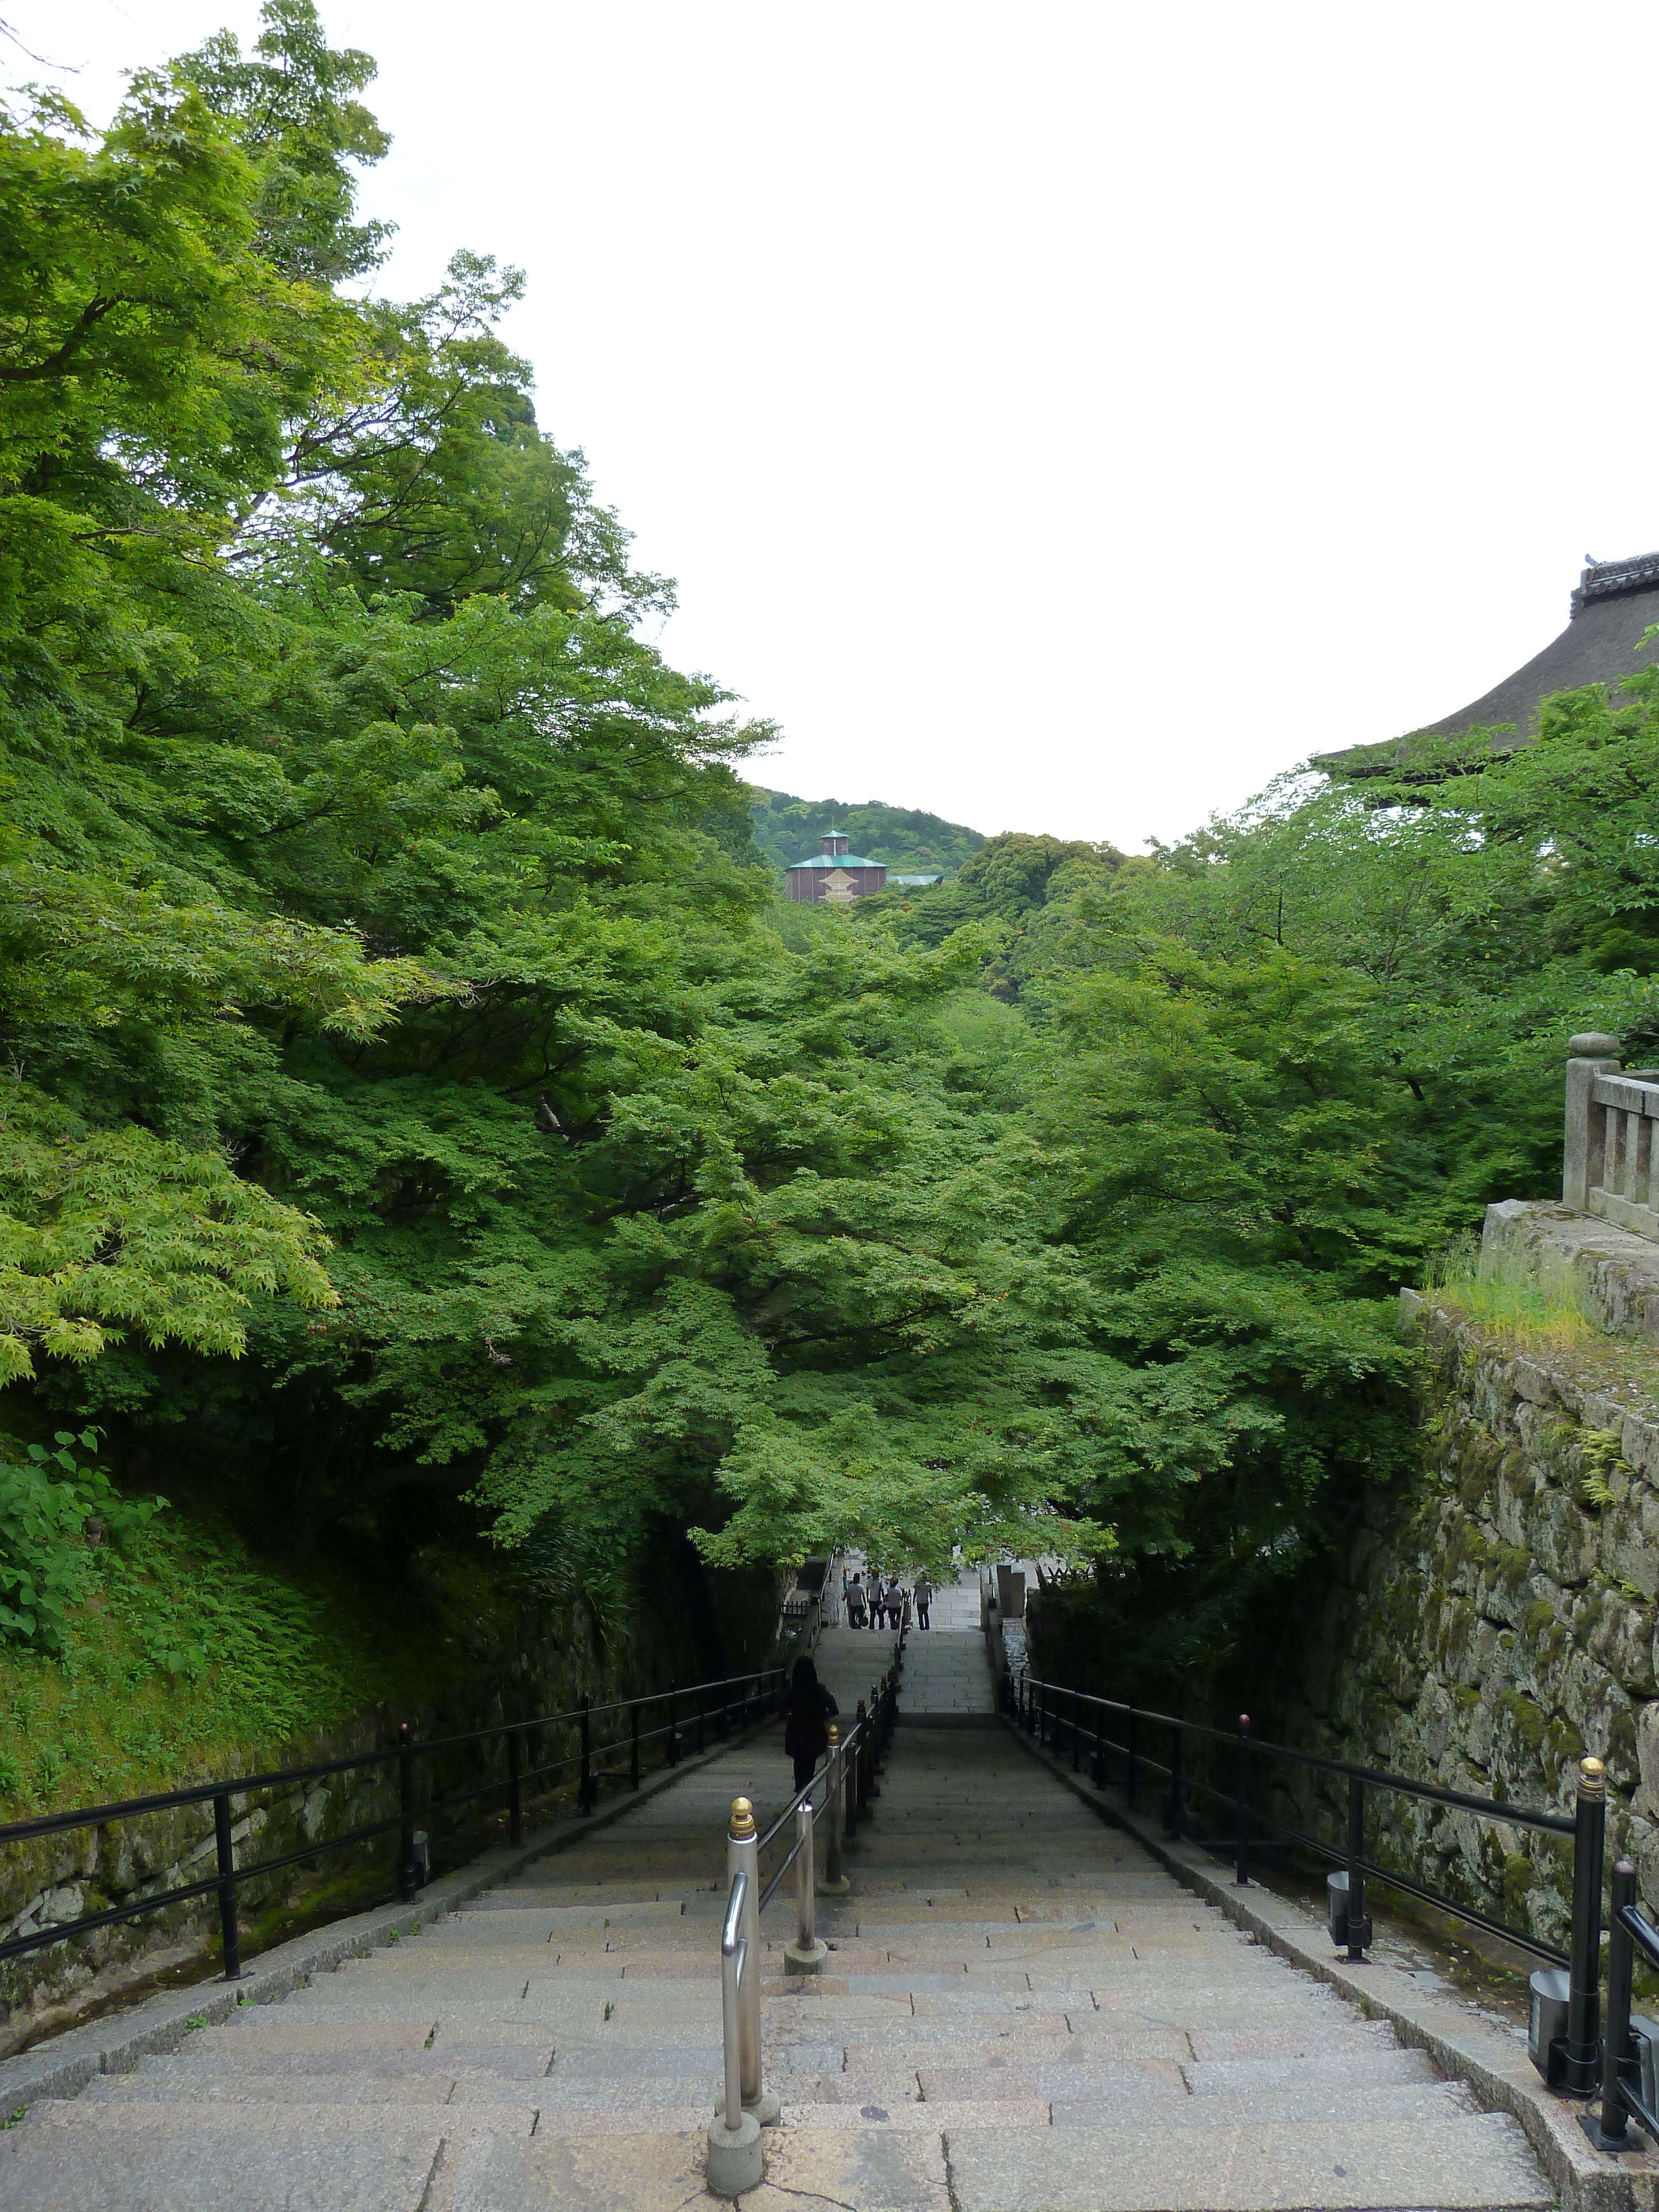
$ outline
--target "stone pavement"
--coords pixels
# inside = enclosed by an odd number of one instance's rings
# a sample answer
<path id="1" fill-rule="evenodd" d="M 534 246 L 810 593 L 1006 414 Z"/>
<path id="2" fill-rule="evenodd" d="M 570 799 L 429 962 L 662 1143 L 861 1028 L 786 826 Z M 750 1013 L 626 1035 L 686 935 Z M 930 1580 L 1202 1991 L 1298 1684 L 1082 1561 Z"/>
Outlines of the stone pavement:
<path id="1" fill-rule="evenodd" d="M 1483 2112 L 1389 2031 L 1243 1935 L 1086 1807 L 997 1722 L 897 1731 L 874 1813 L 848 1853 L 853 1893 L 818 1909 L 831 1971 L 813 1980 L 780 1972 L 792 1917 L 781 1896 L 763 1921 L 764 2064 L 783 2113 L 767 2134 L 768 2179 L 740 2203 L 750 2212 L 1297 2212 L 1297 2208 L 1543 2208 L 1553 2203 L 1513 2119 Z M 358 1960 L 61 2103 L 40 2103 L 0 2139 L 0 2203 L 10 2212 L 665 2212 L 704 2203 L 701 2158 L 720 2081 L 719 1923 L 724 1903 L 724 1822 L 733 1794 L 754 1796 L 763 1823 L 791 1791 L 777 1733 L 771 1729 L 423 1933 Z"/>

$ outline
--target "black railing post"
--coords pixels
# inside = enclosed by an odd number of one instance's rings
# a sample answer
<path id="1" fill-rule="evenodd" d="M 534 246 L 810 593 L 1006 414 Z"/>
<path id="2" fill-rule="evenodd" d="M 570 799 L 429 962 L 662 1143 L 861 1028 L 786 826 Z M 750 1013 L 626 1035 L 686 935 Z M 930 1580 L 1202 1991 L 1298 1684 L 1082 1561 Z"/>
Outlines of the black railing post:
<path id="1" fill-rule="evenodd" d="M 671 1676 L 668 1688 L 667 1703 L 668 1711 L 665 1753 L 665 1764 L 671 1768 L 678 1765 L 681 1755 L 678 1738 L 676 1686 L 674 1679 Z"/>
<path id="2" fill-rule="evenodd" d="M 514 1729 L 508 1730 L 507 1741 L 507 1760 L 509 1843 L 515 1847 L 522 1843 L 522 1814 L 520 1732 Z"/>
<path id="3" fill-rule="evenodd" d="M 872 1800 L 882 1795 L 878 1778 L 884 1770 L 881 1752 L 880 1731 L 881 1695 L 878 1684 L 872 1684 L 869 1700 L 870 1735 L 869 1772 L 869 1797 Z"/>
<path id="4" fill-rule="evenodd" d="M 1079 1692 L 1074 1688 L 1072 1696 L 1072 1769 L 1075 1772 L 1080 1770 L 1081 1711 Z"/>
<path id="5" fill-rule="evenodd" d="M 871 1796 L 870 1757 L 870 1734 L 866 1703 L 862 1698 L 856 1705 L 859 1737 L 856 1767 L 858 1810 L 860 1819 L 867 1815 Z"/>
<path id="6" fill-rule="evenodd" d="M 591 1695 L 584 1692 L 580 1699 L 580 1773 L 579 1786 L 579 1809 L 583 1814 L 592 1814 L 597 1803 L 597 1786 L 592 1762 L 591 1725 Z"/>
<path id="7" fill-rule="evenodd" d="M 1564 2086 L 1570 2095 L 1588 2096 L 1595 2094 L 1599 2057 L 1599 1970 L 1601 1890 L 1605 1826 L 1605 1770 L 1601 1760 L 1588 1756 L 1579 1761 L 1576 1808 L 1569 2008 Z"/>
<path id="8" fill-rule="evenodd" d="M 1177 1722 L 1174 1728 L 1170 1760 L 1170 1792 L 1166 1810 L 1166 1832 L 1172 1840 L 1178 1841 L 1182 1838 L 1184 1810 L 1182 1771 L 1184 1730 Z"/>
<path id="9" fill-rule="evenodd" d="M 1236 1789 L 1236 1886 L 1249 1886 L 1248 1745 L 1250 1723 L 1249 1714 L 1239 1714 L 1237 1720 L 1238 1745 Z"/>
<path id="10" fill-rule="evenodd" d="M 224 1979 L 232 1980 L 241 1978 L 239 1913 L 231 1820 L 230 1793 L 228 1790 L 218 1792 L 214 1798 L 216 1844 Z"/>
<path id="11" fill-rule="evenodd" d="M 1616 2154 L 1637 2147 L 1629 2139 L 1621 2075 L 1628 2057 L 1634 1947 L 1632 1938 L 1622 1916 L 1635 1903 L 1637 1890 L 1636 1868 L 1630 1859 L 1621 1859 L 1613 1867 L 1606 2031 L 1602 2046 L 1600 2119 L 1585 2113 L 1581 2123 L 1597 2148 Z"/>
<path id="12" fill-rule="evenodd" d="M 1097 1704 L 1094 1719 L 1094 1745 L 1091 1765 L 1091 1780 L 1097 1789 L 1106 1787 L 1108 1771 L 1103 1730 L 1104 1723 L 1103 1709 Z"/>
<path id="13" fill-rule="evenodd" d="M 639 1706 L 637 1701 L 630 1705 L 630 1788 L 635 1791 L 639 1789 L 641 1781 Z"/>
<path id="14" fill-rule="evenodd" d="M 1362 1963 L 1372 1934 L 1365 1911 L 1364 1854 L 1364 1785 L 1358 1776 L 1351 1776 L 1349 1784 L 1347 1852 L 1347 1899 L 1346 1941 L 1347 1959 L 1350 1963 Z"/>
<path id="15" fill-rule="evenodd" d="M 414 1759 L 410 1724 L 406 1722 L 398 1726 L 398 1752 L 400 1826 L 398 1878 L 400 1894 L 404 1900 L 414 1899 L 420 1883 L 415 1842 L 415 1807 Z"/>

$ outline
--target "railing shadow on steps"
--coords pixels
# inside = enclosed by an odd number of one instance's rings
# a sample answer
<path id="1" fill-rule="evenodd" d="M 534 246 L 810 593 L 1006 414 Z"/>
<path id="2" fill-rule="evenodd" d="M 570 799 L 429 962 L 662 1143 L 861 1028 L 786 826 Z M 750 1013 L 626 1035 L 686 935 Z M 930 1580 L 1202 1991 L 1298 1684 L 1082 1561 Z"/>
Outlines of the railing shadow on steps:
<path id="1" fill-rule="evenodd" d="M 765 2087 L 762 2063 L 759 1917 L 793 1869 L 795 1875 L 797 1934 L 784 1953 L 786 1973 L 805 1976 L 821 1972 L 828 1948 L 816 1936 L 816 1895 L 842 1896 L 849 1887 L 842 1864 L 842 1840 L 852 1840 L 878 1796 L 882 1755 L 896 1724 L 898 1679 L 906 1638 L 902 1630 L 892 1663 L 859 1705 L 845 1737 L 832 1722 L 825 1763 L 800 1787 L 764 1834 L 757 1833 L 751 1802 L 742 1796 L 732 1802 L 727 1828 L 728 1898 L 720 1940 L 724 2081 L 723 2102 L 708 2130 L 705 2179 L 711 2194 L 733 2198 L 760 2185 L 766 2169 L 760 2130 L 779 2118 L 779 2101 Z M 793 1843 L 762 1889 L 760 1861 L 793 1829 Z M 821 1886 L 816 1873 L 816 1829 L 824 1823 L 827 1845 Z"/>
<path id="2" fill-rule="evenodd" d="M 521 1844 L 526 1796 L 546 1796 L 574 1768 L 580 1812 L 596 1810 L 601 1781 L 625 1779 L 631 1790 L 640 1787 L 642 1752 L 660 1741 L 665 1766 L 705 1749 L 711 1729 L 724 1736 L 773 1711 L 782 1691 L 782 1670 L 769 1668 L 595 1705 L 586 1697 L 570 1711 L 419 1741 L 404 1723 L 395 1745 L 351 1756 L 197 1784 L 180 1790 L 0 1824 L 0 1847 L 197 1805 L 213 1807 L 214 1874 L 0 1942 L 0 1962 L 199 1899 L 217 1896 L 224 1979 L 241 1977 L 239 1888 L 252 1880 L 397 1833 L 398 1893 L 412 1899 L 430 1873 L 419 1823 L 494 1795 L 504 1795 L 510 1844 Z M 394 1765 L 398 1769 L 398 1812 L 270 1857 L 238 1864 L 234 1835 L 236 1801 L 350 1771 Z M 416 1795 L 416 1765 L 498 1744 L 505 1745 L 504 1773 L 442 1794 Z M 571 1749 L 560 1758 L 526 1761 L 557 1729 L 574 1736 Z M 641 1724 L 653 1708 L 665 1717 L 649 1726 Z"/>
<path id="3" fill-rule="evenodd" d="M 1574 1814 L 1526 1808 L 1255 1737 L 1246 1714 L 1231 1732 L 1054 1683 L 1005 1667 L 1000 1682 L 1000 1709 L 1012 1725 L 1079 1771 L 1086 1756 L 1093 1785 L 1106 1788 L 1113 1759 L 1119 1760 L 1131 1807 L 1143 1771 L 1165 1780 L 1164 1828 L 1174 1841 L 1182 1838 L 1189 1791 L 1231 1811 L 1232 1834 L 1206 1847 L 1225 1847 L 1234 1858 L 1236 1886 L 1249 1886 L 1251 1844 L 1266 1832 L 1342 1866 L 1328 1881 L 1328 1921 L 1333 1942 L 1361 1964 L 1373 1937 L 1364 1892 L 1369 1876 L 1550 1962 L 1532 1976 L 1529 2056 L 1550 2087 L 1575 2096 L 1593 2096 L 1601 2073 L 1600 1954 L 1606 1782 L 1603 1763 L 1591 1757 L 1578 1761 Z M 1368 1792 L 1389 1792 L 1570 1840 L 1573 1862 L 1571 1951 L 1566 1954 L 1365 1856 L 1364 1842 Z M 1250 1779 L 1254 1762 L 1279 1761 L 1347 1782 L 1346 1841 L 1342 1847 L 1278 1819 L 1251 1796 Z M 1190 1773 L 1185 1753 L 1188 1740 L 1231 1754 L 1234 1786 L 1227 1790 Z M 1148 1737 L 1168 1753 L 1162 1760 L 1148 1749 Z M 1121 1737 L 1106 1732 L 1121 1723 Z"/>

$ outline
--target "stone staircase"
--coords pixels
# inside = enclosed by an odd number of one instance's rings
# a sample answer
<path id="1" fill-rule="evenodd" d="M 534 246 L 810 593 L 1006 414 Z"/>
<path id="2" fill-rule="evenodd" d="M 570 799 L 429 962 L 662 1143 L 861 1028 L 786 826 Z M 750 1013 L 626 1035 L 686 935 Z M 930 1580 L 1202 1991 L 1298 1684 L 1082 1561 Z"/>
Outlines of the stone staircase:
<path id="1" fill-rule="evenodd" d="M 1546 2207 L 1554 2202 L 1511 2118 L 1482 2112 L 1388 2031 L 1248 1939 L 1085 1808 L 995 1720 L 959 1645 L 968 1627 L 911 1638 L 905 1692 L 944 1683 L 953 1725 L 900 1727 L 875 1812 L 848 1856 L 852 1895 L 818 1906 L 831 1971 L 814 1980 L 781 1975 L 791 1907 L 782 1893 L 764 1917 L 764 2064 L 783 2113 L 767 2136 L 768 2177 L 744 2212 L 1295 2212 L 1295 2208 Z M 0 2138 L 0 2206 L 25 2212 L 659 2212 L 707 2202 L 700 2168 L 721 2069 L 718 1928 L 725 1901 L 724 1828 L 732 1796 L 752 1796 L 764 1823 L 791 1794 L 791 1776 L 773 1729 L 426 1930 L 91 2086 L 76 2099 L 39 2104 Z M 846 1707 L 886 1661 L 887 1639 L 844 1630 L 825 1637 L 821 1670 Z"/>

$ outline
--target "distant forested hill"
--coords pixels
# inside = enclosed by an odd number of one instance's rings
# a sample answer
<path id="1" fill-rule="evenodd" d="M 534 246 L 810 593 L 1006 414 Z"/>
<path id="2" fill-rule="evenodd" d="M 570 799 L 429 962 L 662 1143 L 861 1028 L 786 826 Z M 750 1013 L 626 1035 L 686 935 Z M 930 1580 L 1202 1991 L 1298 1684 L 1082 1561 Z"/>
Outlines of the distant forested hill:
<path id="1" fill-rule="evenodd" d="M 898 871 L 953 874 L 987 842 L 983 834 L 929 813 L 871 802 L 848 805 L 832 799 L 813 801 L 755 787 L 752 810 L 755 840 L 781 871 L 818 852 L 822 836 L 833 828 L 847 832 L 854 852 Z"/>

